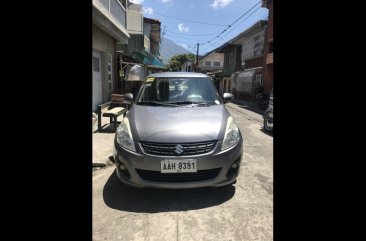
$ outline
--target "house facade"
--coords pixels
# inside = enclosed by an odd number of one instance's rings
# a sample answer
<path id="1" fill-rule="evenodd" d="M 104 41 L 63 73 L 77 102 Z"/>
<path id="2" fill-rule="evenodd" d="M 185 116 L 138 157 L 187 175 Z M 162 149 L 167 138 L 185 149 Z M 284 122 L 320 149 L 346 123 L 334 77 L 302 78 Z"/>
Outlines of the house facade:
<path id="1" fill-rule="evenodd" d="M 267 21 L 260 20 L 251 27 L 244 32 L 244 38 L 234 43 L 238 43 L 242 46 L 241 51 L 241 72 L 237 75 L 232 76 L 233 83 L 233 87 L 235 87 L 238 94 L 242 99 L 251 100 L 255 100 L 259 87 L 263 87 L 263 54 L 265 39 L 265 35 L 267 27 Z"/>
<path id="2" fill-rule="evenodd" d="M 142 5 L 128 2 L 128 9 L 127 14 L 128 20 L 127 25 L 127 29 L 130 35 L 130 39 L 127 44 L 121 45 L 118 48 L 119 57 L 118 60 L 118 66 L 119 80 L 120 84 L 115 92 L 120 94 L 130 92 L 136 94 L 145 78 L 148 74 L 167 69 L 160 59 L 160 40 L 161 22 L 156 19 L 145 18 L 142 14 Z"/>
<path id="3" fill-rule="evenodd" d="M 222 52 L 224 55 L 224 68 L 219 88 L 220 93 L 229 92 L 233 93 L 238 99 L 249 100 L 254 100 L 258 86 L 263 85 L 263 49 L 265 36 L 265 32 L 267 27 L 267 21 L 262 20 L 257 22 L 249 28 L 238 35 L 218 49 L 218 52 Z"/>
<path id="4" fill-rule="evenodd" d="M 191 60 L 187 60 L 189 61 L 184 62 L 181 67 L 180 70 L 180 72 L 195 72 L 195 62 Z"/>
<path id="5" fill-rule="evenodd" d="M 161 31 L 161 23 L 160 21 L 156 19 L 152 19 L 144 17 L 143 20 L 144 41 L 144 48 L 149 52 L 155 57 L 160 57 L 160 47 L 161 39 L 160 35 Z"/>
<path id="6" fill-rule="evenodd" d="M 224 60 L 224 56 L 223 53 L 218 53 L 214 51 L 211 51 L 211 52 L 202 57 L 199 61 L 198 66 L 198 72 L 206 73 L 219 71 L 223 69 Z"/>
<path id="7" fill-rule="evenodd" d="M 217 52 L 222 53 L 224 57 L 223 71 L 220 76 L 219 79 L 218 89 L 221 94 L 225 93 L 226 92 L 232 92 L 231 83 L 230 78 L 232 74 L 238 71 L 240 71 L 241 66 L 240 61 L 241 46 L 239 45 L 235 45 L 229 42 L 227 43 L 226 43 L 222 46 L 218 48 Z M 233 93 L 234 95 L 235 97 L 235 93 Z"/>
<path id="8" fill-rule="evenodd" d="M 264 59 L 263 63 L 264 75 L 264 92 L 268 94 L 270 93 L 273 87 L 273 0 L 263 0 L 262 3 L 262 7 L 264 7 L 268 8 L 269 12 L 268 17 L 268 26 L 266 34 L 265 44 L 264 51 Z"/>
<path id="9" fill-rule="evenodd" d="M 93 90 L 92 99 L 92 111 L 96 111 L 99 104 L 107 101 L 110 98 L 110 94 L 116 89 L 117 73 L 116 69 L 117 63 L 117 46 L 121 44 L 125 44 L 129 41 L 130 36 L 126 29 L 126 10 L 127 0 L 92 0 L 92 12 L 93 10 L 92 25 L 93 38 L 92 49 L 92 74 L 93 82 L 92 86 Z"/>

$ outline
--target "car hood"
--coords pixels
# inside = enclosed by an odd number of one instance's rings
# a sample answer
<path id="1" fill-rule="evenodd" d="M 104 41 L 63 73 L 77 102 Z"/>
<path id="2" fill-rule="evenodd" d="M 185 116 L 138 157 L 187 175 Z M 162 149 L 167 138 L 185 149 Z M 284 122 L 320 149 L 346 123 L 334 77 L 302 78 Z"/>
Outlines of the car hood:
<path id="1" fill-rule="evenodd" d="M 204 106 L 206 107 L 197 106 L 189 107 L 185 106 L 181 107 L 170 107 L 150 106 L 134 105 L 127 114 L 130 124 L 134 141 L 158 142 L 165 143 L 177 143 L 200 142 L 214 140 L 223 140 L 227 119 L 230 115 L 229 114 L 223 105 Z"/>

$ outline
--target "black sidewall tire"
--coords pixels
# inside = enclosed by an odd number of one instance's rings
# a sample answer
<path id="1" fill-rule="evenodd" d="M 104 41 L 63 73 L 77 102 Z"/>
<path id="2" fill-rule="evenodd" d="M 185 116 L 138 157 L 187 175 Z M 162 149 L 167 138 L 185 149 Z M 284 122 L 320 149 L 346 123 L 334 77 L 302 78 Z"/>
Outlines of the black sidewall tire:
<path id="1" fill-rule="evenodd" d="M 267 132 L 272 132 L 273 131 L 273 127 L 271 128 L 270 129 L 267 125 L 268 120 L 266 119 L 270 118 L 268 116 L 270 112 L 268 112 L 265 114 L 264 121 L 264 130 Z"/>

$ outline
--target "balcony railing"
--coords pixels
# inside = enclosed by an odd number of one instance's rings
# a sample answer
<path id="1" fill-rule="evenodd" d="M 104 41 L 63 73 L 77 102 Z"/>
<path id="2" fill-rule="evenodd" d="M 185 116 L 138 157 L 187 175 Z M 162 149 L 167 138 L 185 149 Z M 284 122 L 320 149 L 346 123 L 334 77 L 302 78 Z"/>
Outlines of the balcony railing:
<path id="1" fill-rule="evenodd" d="M 115 17 L 122 26 L 126 27 L 126 10 L 118 0 L 98 0 L 99 2 L 103 4 L 108 11 Z"/>

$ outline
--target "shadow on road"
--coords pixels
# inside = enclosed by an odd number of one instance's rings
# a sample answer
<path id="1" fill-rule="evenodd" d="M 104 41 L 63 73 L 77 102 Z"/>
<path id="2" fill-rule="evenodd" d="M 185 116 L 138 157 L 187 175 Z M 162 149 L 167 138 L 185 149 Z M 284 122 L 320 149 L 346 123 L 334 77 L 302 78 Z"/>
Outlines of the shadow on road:
<path id="1" fill-rule="evenodd" d="M 114 134 L 115 133 L 114 126 L 113 124 L 104 124 L 104 125 L 100 127 L 102 128 L 98 131 L 96 132 L 103 133 L 110 133 Z M 120 123 L 118 123 L 117 128 L 119 124 Z"/>
<path id="2" fill-rule="evenodd" d="M 239 107 L 247 110 L 251 111 L 260 115 L 263 115 L 264 111 L 265 110 L 260 109 L 257 107 L 256 107 L 249 105 L 238 105 Z"/>
<path id="3" fill-rule="evenodd" d="M 246 101 L 244 101 L 235 99 L 231 101 L 231 102 L 239 106 L 239 107 L 258 114 L 262 116 L 265 110 L 260 109 L 257 103 L 256 102 Z"/>
<path id="4" fill-rule="evenodd" d="M 137 189 L 124 185 L 118 178 L 115 170 L 106 183 L 103 190 L 103 196 L 105 204 L 111 208 L 124 211 L 143 213 L 153 213 L 175 211 L 181 211 L 201 209 L 221 204 L 231 199 L 235 193 L 235 187 L 231 185 L 225 187 L 213 188 L 183 189 Z"/>
<path id="5" fill-rule="evenodd" d="M 273 137 L 273 132 L 269 132 L 265 131 L 263 127 L 259 130 L 262 132 L 272 137 Z"/>

